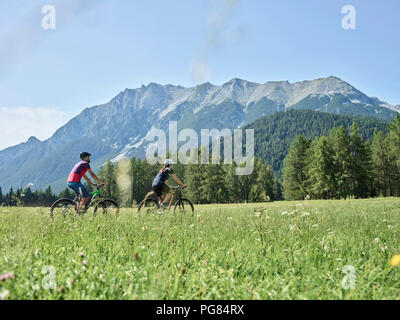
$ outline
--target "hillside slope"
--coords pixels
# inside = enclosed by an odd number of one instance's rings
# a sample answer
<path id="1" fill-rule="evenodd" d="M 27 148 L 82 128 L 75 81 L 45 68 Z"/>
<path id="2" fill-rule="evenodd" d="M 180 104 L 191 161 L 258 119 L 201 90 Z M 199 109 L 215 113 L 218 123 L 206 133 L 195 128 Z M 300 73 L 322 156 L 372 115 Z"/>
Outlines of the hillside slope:
<path id="1" fill-rule="evenodd" d="M 327 135 L 333 127 L 342 126 L 349 129 L 353 122 L 355 122 L 364 138 L 371 140 L 375 129 L 386 132 L 388 128 L 388 123 L 383 121 L 355 116 L 341 115 L 304 110 L 291 110 L 289 111 L 276 113 L 270 116 L 264 117 L 245 127 L 254 129 L 255 137 L 255 155 L 259 157 L 272 166 L 278 177 L 280 177 L 282 172 L 283 161 L 287 154 L 290 145 L 298 134 L 311 139 L 317 136 Z"/>

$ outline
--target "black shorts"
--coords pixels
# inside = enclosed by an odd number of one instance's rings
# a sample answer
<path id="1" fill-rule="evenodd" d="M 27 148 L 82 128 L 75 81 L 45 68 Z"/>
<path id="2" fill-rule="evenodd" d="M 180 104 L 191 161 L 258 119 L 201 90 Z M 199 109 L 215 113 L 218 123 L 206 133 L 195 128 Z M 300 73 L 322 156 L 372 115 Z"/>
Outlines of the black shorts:
<path id="1" fill-rule="evenodd" d="M 160 197 L 161 197 L 161 195 L 169 192 L 170 190 L 171 189 L 167 186 L 168 185 L 164 183 L 163 185 L 159 186 L 154 186 L 153 189 L 157 196 Z"/>

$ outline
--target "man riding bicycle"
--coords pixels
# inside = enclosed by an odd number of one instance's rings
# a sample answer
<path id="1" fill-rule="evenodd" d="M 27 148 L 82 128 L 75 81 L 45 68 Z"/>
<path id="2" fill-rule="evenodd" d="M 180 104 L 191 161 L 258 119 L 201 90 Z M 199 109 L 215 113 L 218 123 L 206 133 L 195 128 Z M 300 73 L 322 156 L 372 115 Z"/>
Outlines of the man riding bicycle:
<path id="1" fill-rule="evenodd" d="M 166 159 L 164 166 L 159 172 L 154 179 L 152 183 L 152 188 L 156 194 L 159 200 L 160 205 L 165 208 L 168 207 L 163 203 L 168 203 L 168 201 L 172 195 L 172 190 L 165 182 L 169 177 L 170 174 L 174 180 L 185 189 L 186 186 L 176 175 L 172 169 L 173 161 L 170 159 Z"/>
<path id="2" fill-rule="evenodd" d="M 80 155 L 80 159 L 83 161 L 78 162 L 73 168 L 70 173 L 67 180 L 67 185 L 76 192 L 81 198 L 81 200 L 77 211 L 80 212 L 83 206 L 83 209 L 89 199 L 90 195 L 86 188 L 81 182 L 83 176 L 87 182 L 95 187 L 97 185 L 91 181 L 86 175 L 86 172 L 89 172 L 93 179 L 97 181 L 100 185 L 105 186 L 101 181 L 94 173 L 91 169 L 89 164 L 90 162 L 90 156 L 92 155 L 86 152 L 82 152 Z"/>

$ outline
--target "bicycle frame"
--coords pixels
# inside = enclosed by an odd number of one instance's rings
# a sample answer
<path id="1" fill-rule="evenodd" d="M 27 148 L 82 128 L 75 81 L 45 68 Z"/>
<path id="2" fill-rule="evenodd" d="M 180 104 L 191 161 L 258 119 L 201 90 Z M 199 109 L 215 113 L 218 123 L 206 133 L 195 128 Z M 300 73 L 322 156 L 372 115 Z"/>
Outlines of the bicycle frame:
<path id="1" fill-rule="evenodd" d="M 165 213 L 164 210 L 171 210 L 174 205 L 174 212 L 177 207 L 180 211 L 184 211 L 185 206 L 187 203 L 193 213 L 194 210 L 193 205 L 188 199 L 184 198 L 182 192 L 177 192 L 183 189 L 183 187 L 179 186 L 176 187 L 170 187 L 171 198 L 167 201 L 163 200 L 162 199 L 165 194 L 158 196 L 155 191 L 149 192 L 146 196 L 140 203 L 138 207 L 138 212 L 140 212 L 142 208 L 147 208 L 143 210 L 147 212 L 147 213 L 155 211 L 159 213 Z M 160 204 L 161 200 L 163 202 Z M 155 195 L 151 197 L 151 195 Z"/>
<path id="2" fill-rule="evenodd" d="M 173 201 L 174 200 L 176 191 L 173 191 L 173 193 L 170 200 L 168 208 L 169 209 L 172 207 Z"/>
<path id="3" fill-rule="evenodd" d="M 171 188 L 173 191 L 173 193 L 169 202 L 168 209 L 172 209 L 171 208 L 173 204 L 173 201 L 175 198 L 177 190 L 181 188 L 179 186 L 177 187 L 171 187 Z"/>
<path id="4" fill-rule="evenodd" d="M 85 208 L 85 210 L 89 208 L 89 207 L 97 197 L 102 198 L 102 195 L 100 193 L 100 189 L 97 189 L 96 191 L 88 193 L 92 196 L 90 200 L 86 203 Z M 81 196 L 79 195 L 77 195 L 74 200 L 74 202 L 81 201 Z"/>

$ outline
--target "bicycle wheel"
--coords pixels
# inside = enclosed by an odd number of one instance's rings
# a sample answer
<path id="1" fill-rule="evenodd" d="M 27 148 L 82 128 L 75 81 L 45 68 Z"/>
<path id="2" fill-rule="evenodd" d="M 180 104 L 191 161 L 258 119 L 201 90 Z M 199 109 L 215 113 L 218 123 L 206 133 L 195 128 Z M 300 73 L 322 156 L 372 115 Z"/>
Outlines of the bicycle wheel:
<path id="1" fill-rule="evenodd" d="M 147 198 L 149 199 L 143 199 L 145 200 L 141 201 L 138 207 L 138 212 L 154 213 L 159 211 L 161 209 L 157 201 L 151 198 Z"/>
<path id="2" fill-rule="evenodd" d="M 96 214 L 98 210 L 102 213 L 104 214 L 108 214 L 112 213 L 117 214 L 119 213 L 119 207 L 117 203 L 113 200 L 109 199 L 104 199 L 99 202 L 98 202 L 94 208 L 94 214 Z"/>
<path id="3" fill-rule="evenodd" d="M 182 199 L 178 199 L 178 200 L 175 204 L 174 208 L 174 212 L 189 213 L 194 213 L 194 207 L 190 200 L 185 198 L 180 198 Z"/>
<path id="4" fill-rule="evenodd" d="M 75 203 L 71 200 L 66 198 L 62 198 L 53 203 L 50 210 L 50 217 L 59 216 L 67 216 L 76 213 Z"/>

